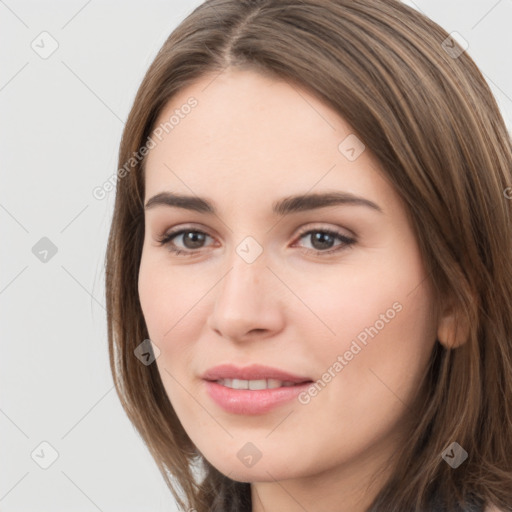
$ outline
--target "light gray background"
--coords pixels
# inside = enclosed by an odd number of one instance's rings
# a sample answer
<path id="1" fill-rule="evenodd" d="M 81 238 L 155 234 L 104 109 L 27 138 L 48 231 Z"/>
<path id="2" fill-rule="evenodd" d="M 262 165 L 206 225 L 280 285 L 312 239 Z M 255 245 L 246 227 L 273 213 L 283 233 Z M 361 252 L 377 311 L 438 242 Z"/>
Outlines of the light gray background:
<path id="1" fill-rule="evenodd" d="M 176 511 L 175 503 L 147 450 L 123 412 L 114 389 L 108 365 L 104 289 L 104 255 L 115 193 L 99 201 L 92 196 L 93 188 L 104 183 L 116 171 L 118 146 L 124 124 L 142 76 L 168 35 L 201 0 L 118 2 L 107 0 L 40 1 L 0 0 L 0 170 L 1 174 L 0 205 L 1 252 L 0 301 L 2 323 L 0 373 L 0 512 L 42 511 Z M 496 97 L 508 126 L 512 130 L 512 0 L 418 0 L 404 2 L 423 12 L 450 32 L 458 31 L 469 44 L 468 51 L 482 71 Z M 43 262 L 32 252 L 35 245 L 46 236 L 58 249 Z M 50 36 L 39 36 L 46 30 L 59 46 L 49 58 L 42 58 L 30 45 L 39 45 L 39 53 L 51 49 Z M 51 462 L 52 453 L 45 440 L 59 455 L 46 470 L 38 465 Z"/>

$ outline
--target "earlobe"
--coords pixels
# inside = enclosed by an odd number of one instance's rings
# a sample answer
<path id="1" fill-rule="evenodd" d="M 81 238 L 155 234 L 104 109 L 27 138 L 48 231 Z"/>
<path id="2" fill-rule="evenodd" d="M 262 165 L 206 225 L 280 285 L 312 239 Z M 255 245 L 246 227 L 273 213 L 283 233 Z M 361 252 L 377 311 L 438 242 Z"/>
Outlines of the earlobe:
<path id="1" fill-rule="evenodd" d="M 457 312 L 451 304 L 440 316 L 438 323 L 437 338 L 440 343 L 448 349 L 453 349 L 465 344 L 469 336 L 469 327 L 465 318 L 461 315 L 457 315 Z"/>

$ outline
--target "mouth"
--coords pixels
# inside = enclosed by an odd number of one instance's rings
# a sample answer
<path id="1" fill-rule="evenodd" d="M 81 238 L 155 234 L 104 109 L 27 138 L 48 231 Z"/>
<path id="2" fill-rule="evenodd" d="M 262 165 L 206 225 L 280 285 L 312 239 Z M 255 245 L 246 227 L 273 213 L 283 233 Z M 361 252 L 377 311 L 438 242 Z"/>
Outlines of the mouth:
<path id="1" fill-rule="evenodd" d="M 223 378 L 225 379 L 209 380 L 209 382 L 214 382 L 220 385 L 231 389 L 240 390 L 257 390 L 276 389 L 284 387 L 289 387 L 300 386 L 300 385 L 314 382 L 311 380 L 305 380 L 298 382 L 288 381 L 284 381 L 272 378 L 264 379 L 244 380 L 246 379 L 235 379 Z"/>
<path id="2" fill-rule="evenodd" d="M 260 379 L 254 380 L 232 379 L 219 379 L 215 380 L 202 380 L 205 384 L 205 389 L 211 400 L 228 413 L 239 415 L 260 415 L 268 413 L 277 407 L 284 406 L 297 399 L 300 394 L 306 391 L 313 381 L 309 380 L 300 382 L 281 381 L 276 379 Z"/>
<path id="3" fill-rule="evenodd" d="M 232 364 L 222 364 L 211 368 L 202 375 L 202 379 L 212 382 L 216 382 L 227 387 L 235 389 L 252 389 L 256 390 L 265 389 L 274 389 L 280 387 L 286 387 L 313 381 L 310 377 L 297 375 L 281 369 L 257 364 L 253 364 L 249 366 L 239 367 Z"/>
<path id="4" fill-rule="evenodd" d="M 205 385 L 205 389 L 210 398 L 219 406 L 229 413 L 241 415 L 249 415 L 264 414 L 295 399 L 298 395 L 306 390 L 313 381 L 311 378 L 294 374 L 279 368 L 255 364 L 243 367 L 239 367 L 232 364 L 222 364 L 209 369 L 201 376 Z"/>

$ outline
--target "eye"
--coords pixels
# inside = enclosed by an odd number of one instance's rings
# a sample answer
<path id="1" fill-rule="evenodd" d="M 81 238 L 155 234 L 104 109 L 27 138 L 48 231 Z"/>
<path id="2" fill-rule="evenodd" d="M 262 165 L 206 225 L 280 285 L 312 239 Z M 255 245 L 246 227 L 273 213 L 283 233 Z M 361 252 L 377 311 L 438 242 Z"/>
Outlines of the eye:
<path id="1" fill-rule="evenodd" d="M 299 239 L 309 238 L 314 249 L 305 249 L 309 252 L 312 251 L 322 255 L 335 253 L 345 249 L 356 243 L 356 239 L 347 236 L 340 232 L 329 229 L 317 228 L 304 231 L 299 235 Z M 333 246 L 334 242 L 337 238 L 341 243 Z"/>
<path id="2" fill-rule="evenodd" d="M 168 250 L 177 255 L 183 254 L 188 255 L 194 253 L 196 249 L 200 248 L 206 237 L 212 238 L 202 231 L 185 228 L 177 231 L 165 234 L 160 238 L 158 240 L 159 245 L 163 246 L 167 246 Z M 182 236 L 182 240 L 185 245 L 185 250 L 181 250 L 175 246 L 174 239 Z"/>
<path id="3" fill-rule="evenodd" d="M 306 252 L 313 252 L 320 255 L 331 254 L 343 250 L 356 243 L 356 239 L 347 236 L 340 232 L 328 229 L 317 228 L 304 231 L 299 235 L 299 240 L 305 238 L 309 237 L 313 248 L 311 249 L 306 248 Z M 158 239 L 159 246 L 167 246 L 168 250 L 174 254 L 188 256 L 196 254 L 202 247 L 206 239 L 211 237 L 205 232 L 188 228 L 184 228 L 179 230 L 167 233 Z M 185 246 L 184 250 L 176 246 L 174 240 L 181 238 L 182 244 Z M 341 242 L 337 245 L 333 245 L 336 239 Z"/>

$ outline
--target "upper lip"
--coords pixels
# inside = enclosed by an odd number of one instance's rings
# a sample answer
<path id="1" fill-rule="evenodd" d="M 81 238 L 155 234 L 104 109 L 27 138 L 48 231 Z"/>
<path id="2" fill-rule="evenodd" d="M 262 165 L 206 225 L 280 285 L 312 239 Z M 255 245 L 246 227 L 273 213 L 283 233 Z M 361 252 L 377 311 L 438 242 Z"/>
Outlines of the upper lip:
<path id="1" fill-rule="evenodd" d="M 223 364 L 211 368 L 205 372 L 201 377 L 206 380 L 213 381 L 224 379 L 258 380 L 267 379 L 275 379 L 285 382 L 289 381 L 295 383 L 309 382 L 312 380 L 308 377 L 298 376 L 277 368 L 256 364 L 244 367 L 237 367 L 231 364 Z"/>

